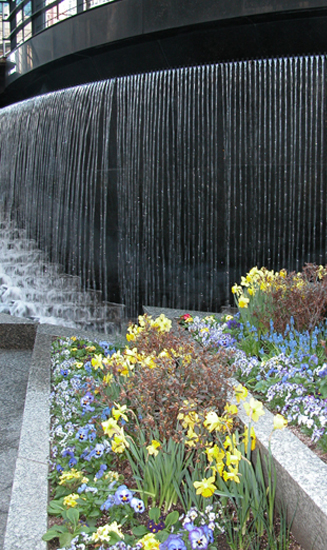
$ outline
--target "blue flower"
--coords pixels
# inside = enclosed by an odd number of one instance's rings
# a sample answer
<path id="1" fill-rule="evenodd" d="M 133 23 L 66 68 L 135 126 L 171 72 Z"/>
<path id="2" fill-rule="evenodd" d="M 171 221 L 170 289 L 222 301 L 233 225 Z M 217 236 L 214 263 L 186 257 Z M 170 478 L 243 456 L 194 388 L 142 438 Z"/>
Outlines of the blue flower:
<path id="1" fill-rule="evenodd" d="M 194 529 L 189 532 L 189 539 L 191 546 L 192 550 L 200 549 L 202 550 L 206 550 L 208 546 L 209 541 L 207 537 L 203 528 L 201 527 L 195 527 Z"/>
<path id="2" fill-rule="evenodd" d="M 119 487 L 115 493 L 114 497 L 115 499 L 115 504 L 119 505 L 120 504 L 125 504 L 130 503 L 130 502 L 133 497 L 133 493 L 124 485 L 123 485 Z"/>
<path id="3" fill-rule="evenodd" d="M 78 460 L 77 458 L 73 456 L 74 457 L 70 458 L 69 463 L 69 467 L 72 468 L 77 464 Z"/>
<path id="4" fill-rule="evenodd" d="M 69 373 L 69 369 L 62 369 L 61 368 L 60 373 L 63 377 L 67 377 Z"/>
<path id="5" fill-rule="evenodd" d="M 174 534 L 170 534 L 166 540 L 162 543 L 159 545 L 159 549 L 162 550 L 187 550 L 187 548 L 182 538 L 178 535 Z"/>
<path id="6" fill-rule="evenodd" d="M 106 512 L 110 508 L 115 505 L 115 499 L 114 495 L 109 495 L 109 496 L 105 502 L 100 506 L 101 511 L 106 510 Z"/>
<path id="7" fill-rule="evenodd" d="M 130 505 L 136 513 L 143 513 L 145 509 L 145 507 L 144 502 L 140 499 L 133 497 L 130 501 Z"/>
<path id="8" fill-rule="evenodd" d="M 78 433 L 77 431 L 76 437 L 79 441 L 83 441 L 87 440 L 88 436 L 89 428 L 90 427 L 87 426 L 79 428 Z"/>
<path id="9" fill-rule="evenodd" d="M 56 469 L 60 474 L 64 471 L 62 466 L 59 464 L 57 464 Z"/>

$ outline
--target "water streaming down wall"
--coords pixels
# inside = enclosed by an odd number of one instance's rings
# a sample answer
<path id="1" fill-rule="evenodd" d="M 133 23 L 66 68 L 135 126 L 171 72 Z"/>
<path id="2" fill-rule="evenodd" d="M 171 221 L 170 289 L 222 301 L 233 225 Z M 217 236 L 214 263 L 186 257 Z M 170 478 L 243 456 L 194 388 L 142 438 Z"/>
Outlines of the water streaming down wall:
<path id="1" fill-rule="evenodd" d="M 326 262 L 326 189 L 325 56 L 310 56 L 293 58 L 236 62 L 142 74 L 83 86 L 32 99 L 1 110 L 0 165 L 1 199 L 7 213 L 49 252 L 53 261 L 63 264 L 69 273 L 81 275 L 85 288 L 99 288 L 107 299 L 126 303 L 128 315 L 135 316 L 142 304 L 215 311 L 230 300 L 230 286 L 254 265 L 298 270 L 307 261 Z"/>

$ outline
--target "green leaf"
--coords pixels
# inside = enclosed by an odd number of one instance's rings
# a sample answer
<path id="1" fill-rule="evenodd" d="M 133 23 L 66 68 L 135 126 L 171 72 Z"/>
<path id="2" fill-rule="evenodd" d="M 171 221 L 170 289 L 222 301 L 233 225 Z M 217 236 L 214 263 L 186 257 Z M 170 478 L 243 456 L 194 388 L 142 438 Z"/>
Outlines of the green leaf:
<path id="1" fill-rule="evenodd" d="M 71 542 L 75 535 L 71 533 L 67 532 L 66 532 L 59 536 L 59 542 L 61 547 L 69 546 Z"/>
<path id="2" fill-rule="evenodd" d="M 176 511 L 175 511 L 168 514 L 165 520 L 165 524 L 166 528 L 170 527 L 176 523 L 178 521 L 179 517 L 179 513 Z"/>
<path id="3" fill-rule="evenodd" d="M 143 525 L 139 525 L 141 526 L 134 527 L 132 530 L 133 534 L 138 537 L 141 537 L 148 533 L 148 529 Z"/>
<path id="4" fill-rule="evenodd" d="M 53 539 L 54 538 L 58 538 L 60 534 L 61 534 L 66 531 L 66 527 L 57 525 L 59 526 L 54 526 L 49 529 L 42 537 L 42 540 L 47 541 L 49 541 Z"/>
<path id="5" fill-rule="evenodd" d="M 52 500 L 49 504 L 47 510 L 50 515 L 61 515 L 62 511 L 66 510 L 62 503 L 62 500 L 58 501 L 59 500 Z"/>
<path id="6" fill-rule="evenodd" d="M 67 519 L 73 524 L 75 529 L 78 523 L 79 519 L 79 511 L 74 508 L 68 508 L 66 515 Z"/>
<path id="7" fill-rule="evenodd" d="M 160 516 L 161 513 L 159 508 L 151 508 L 149 512 L 149 518 L 157 523 L 158 523 Z"/>
<path id="8" fill-rule="evenodd" d="M 162 543 L 163 542 L 168 538 L 169 534 L 167 531 L 164 530 L 157 533 L 156 533 L 155 537 L 158 541 Z"/>

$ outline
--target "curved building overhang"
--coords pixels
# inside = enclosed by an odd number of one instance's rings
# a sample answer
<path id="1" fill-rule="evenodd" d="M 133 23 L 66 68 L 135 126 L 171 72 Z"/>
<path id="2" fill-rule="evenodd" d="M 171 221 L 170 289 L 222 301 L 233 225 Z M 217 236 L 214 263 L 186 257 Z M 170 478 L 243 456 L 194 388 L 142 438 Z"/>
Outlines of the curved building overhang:
<path id="1" fill-rule="evenodd" d="M 327 49 L 327 0 L 227 0 L 127 0 L 117 0 L 74 16 L 42 31 L 12 51 L 7 59 L 4 104 L 49 91 L 73 85 L 121 75 L 174 67 L 216 62 L 225 60 L 286 55 L 325 53 Z"/>

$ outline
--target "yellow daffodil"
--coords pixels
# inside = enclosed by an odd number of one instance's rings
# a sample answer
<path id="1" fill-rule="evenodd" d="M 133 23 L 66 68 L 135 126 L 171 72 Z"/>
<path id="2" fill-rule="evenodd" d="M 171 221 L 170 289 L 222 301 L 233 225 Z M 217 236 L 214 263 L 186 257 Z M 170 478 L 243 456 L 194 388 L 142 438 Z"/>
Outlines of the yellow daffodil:
<path id="1" fill-rule="evenodd" d="M 128 422 L 128 418 L 126 414 L 125 414 L 127 410 L 127 406 L 125 405 L 121 406 L 118 404 L 114 403 L 115 407 L 116 408 L 112 408 L 112 415 L 117 422 L 121 417 L 125 422 Z"/>
<path id="2" fill-rule="evenodd" d="M 92 366 L 96 371 L 99 367 L 102 371 L 103 368 L 103 365 L 102 360 L 103 362 L 103 358 L 102 354 L 95 354 L 91 361 Z"/>
<path id="3" fill-rule="evenodd" d="M 236 467 L 241 459 L 242 457 L 242 455 L 240 451 L 236 448 L 233 449 L 233 454 L 229 451 L 226 452 L 226 465 L 228 466 L 231 464 L 235 466 Z"/>
<path id="4" fill-rule="evenodd" d="M 113 379 L 113 375 L 109 373 L 103 377 L 103 383 L 106 385 L 110 385 Z"/>
<path id="5" fill-rule="evenodd" d="M 224 408 L 227 414 L 232 415 L 236 415 L 238 413 L 238 409 L 236 405 L 226 404 Z"/>
<path id="6" fill-rule="evenodd" d="M 205 478 L 201 480 L 203 481 L 195 481 L 193 484 L 196 489 L 196 494 L 199 494 L 205 498 L 211 497 L 214 493 L 216 490 L 216 486 L 214 485 L 215 477 L 213 476 L 207 479 Z"/>
<path id="7" fill-rule="evenodd" d="M 103 429 L 105 434 L 109 436 L 110 438 L 115 434 L 119 434 L 120 432 L 120 428 L 117 423 L 117 421 L 113 418 L 109 418 L 108 420 L 101 423 Z"/>
<path id="8" fill-rule="evenodd" d="M 79 494 L 73 493 L 68 495 L 63 499 L 63 505 L 67 507 L 68 508 L 77 506 L 77 501 L 80 496 Z"/>
<path id="9" fill-rule="evenodd" d="M 221 461 L 224 458 L 225 454 L 224 450 L 218 447 L 216 443 L 214 446 L 210 448 L 211 447 L 206 448 L 205 452 L 206 452 L 209 463 L 210 463 L 214 460 L 218 461 L 217 462 Z"/>
<path id="10" fill-rule="evenodd" d="M 239 298 L 238 302 L 238 306 L 241 308 L 248 308 L 248 305 L 250 300 L 243 295 Z"/>
<path id="11" fill-rule="evenodd" d="M 238 404 L 241 400 L 245 400 L 248 394 L 248 392 L 247 388 L 246 388 L 240 384 L 236 387 L 234 387 L 234 394 Z"/>
<path id="12" fill-rule="evenodd" d="M 223 473 L 223 477 L 224 481 L 232 480 L 237 483 L 240 483 L 240 480 L 238 476 L 238 471 L 237 467 L 235 468 L 234 468 L 231 466 L 229 466 L 229 471 L 226 471 L 226 469 Z"/>
<path id="13" fill-rule="evenodd" d="M 260 416 L 264 415 L 263 405 L 261 401 L 255 400 L 252 396 L 249 402 L 244 402 L 243 405 L 247 415 L 255 422 L 257 422 Z"/>
<path id="14" fill-rule="evenodd" d="M 113 452 L 119 454 L 123 453 L 128 446 L 129 448 L 129 444 L 126 439 L 122 431 L 120 434 L 115 434 L 112 442 L 111 443 L 111 447 Z"/>
<path id="15" fill-rule="evenodd" d="M 215 430 L 220 429 L 221 429 L 222 423 L 223 425 L 222 420 L 214 411 L 210 411 L 210 412 L 206 414 L 205 420 L 203 423 L 204 427 L 207 428 L 210 433 Z"/>
<path id="16" fill-rule="evenodd" d="M 223 445 L 225 449 L 233 449 L 235 448 L 237 444 L 236 442 L 236 438 L 235 434 L 232 434 L 232 438 L 229 436 L 226 437 L 224 442 Z"/>
<path id="17" fill-rule="evenodd" d="M 250 434 L 251 440 L 251 450 L 254 450 L 256 445 L 256 437 L 254 428 L 251 426 Z M 244 433 L 244 444 L 246 451 L 248 447 L 248 442 L 249 442 L 248 438 L 249 436 L 249 432 L 248 428 L 245 428 Z"/>
<path id="18" fill-rule="evenodd" d="M 158 448 L 159 449 L 161 445 L 160 442 L 156 441 L 157 440 L 152 440 L 152 442 L 150 446 L 149 444 L 146 448 L 150 456 L 151 455 L 156 456 L 160 453 L 159 452 Z"/>
<path id="19" fill-rule="evenodd" d="M 283 429 L 287 426 L 288 422 L 281 414 L 276 414 L 274 417 L 274 421 L 273 425 L 275 430 L 278 429 Z"/>

